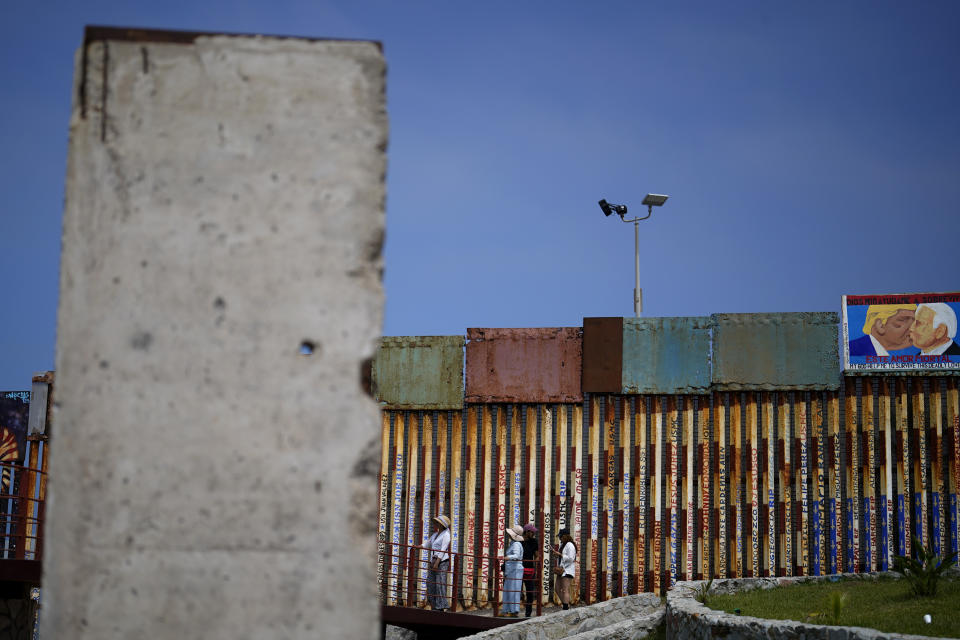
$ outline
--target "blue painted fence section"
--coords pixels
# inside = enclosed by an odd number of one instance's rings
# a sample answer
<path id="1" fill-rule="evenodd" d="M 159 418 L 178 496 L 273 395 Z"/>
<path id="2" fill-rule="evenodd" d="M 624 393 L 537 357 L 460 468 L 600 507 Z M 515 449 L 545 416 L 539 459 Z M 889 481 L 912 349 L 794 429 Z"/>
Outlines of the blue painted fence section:
<path id="1" fill-rule="evenodd" d="M 897 521 L 898 525 L 897 530 L 899 534 L 897 538 L 897 555 L 905 555 L 905 543 L 906 537 L 905 524 L 905 520 L 904 516 L 905 512 L 905 500 L 903 494 L 898 494 L 896 500 L 897 506 L 896 510 L 897 516 Z"/>
<path id="2" fill-rule="evenodd" d="M 820 502 L 815 499 L 812 503 L 813 542 L 814 551 L 813 575 L 823 575 L 822 552 L 820 542 L 822 532 L 821 528 L 820 509 Z"/>
<path id="3" fill-rule="evenodd" d="M 888 542 L 889 540 L 889 524 L 886 506 L 887 502 L 887 495 L 881 494 L 878 506 L 878 514 L 880 518 L 879 544 L 880 548 L 879 559 L 879 569 L 884 571 L 889 570 L 888 562 L 889 550 Z"/>
<path id="4" fill-rule="evenodd" d="M 951 517 L 950 521 L 954 523 L 958 522 L 957 519 L 958 512 L 957 511 L 957 494 L 950 494 L 950 511 Z M 957 528 L 953 526 L 950 530 L 951 552 L 958 552 L 958 547 Z"/>
<path id="5" fill-rule="evenodd" d="M 838 539 L 836 527 L 830 526 L 830 566 L 829 573 L 834 574 L 839 572 L 839 552 Z M 831 523 L 837 522 L 836 507 L 836 499 L 830 499 L 828 505 L 829 519 Z"/>
<path id="6" fill-rule="evenodd" d="M 664 318 L 623 318 L 623 346 L 622 393 L 675 394 L 696 394 L 705 393 L 710 389 L 711 377 L 710 366 L 711 320 L 707 317 L 668 317 Z"/>

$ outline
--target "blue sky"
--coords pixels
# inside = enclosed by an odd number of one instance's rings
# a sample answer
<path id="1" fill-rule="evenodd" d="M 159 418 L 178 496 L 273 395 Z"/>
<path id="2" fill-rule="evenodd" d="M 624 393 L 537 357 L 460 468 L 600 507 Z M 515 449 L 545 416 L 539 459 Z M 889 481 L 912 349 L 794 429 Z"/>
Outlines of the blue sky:
<path id="1" fill-rule="evenodd" d="M 379 40 L 388 62 L 389 145 L 385 335 L 460 335 L 468 327 L 580 326 L 584 316 L 632 316 L 633 227 L 602 215 L 596 200 L 625 203 L 636 213 L 646 192 L 670 194 L 669 202 L 641 225 L 641 275 L 645 316 L 704 315 L 717 312 L 840 311 L 840 295 L 959 290 L 960 172 L 960 2 L 766 2 L 398 2 L 294 0 L 219 2 L 19 1 L 0 2 L 0 189 L 0 390 L 29 388 L 32 372 L 53 368 L 61 218 L 74 54 L 86 24 Z"/>

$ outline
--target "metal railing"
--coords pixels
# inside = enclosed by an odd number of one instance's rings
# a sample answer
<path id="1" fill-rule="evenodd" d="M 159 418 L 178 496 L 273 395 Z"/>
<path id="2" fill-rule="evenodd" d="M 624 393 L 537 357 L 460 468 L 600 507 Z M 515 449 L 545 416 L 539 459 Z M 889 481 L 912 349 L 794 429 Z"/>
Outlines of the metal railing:
<path id="1" fill-rule="evenodd" d="M 500 556 L 481 556 L 450 551 L 447 567 L 435 571 L 439 578 L 431 579 L 429 568 L 430 549 L 423 546 L 398 543 L 380 542 L 378 576 L 381 604 L 417 608 L 429 607 L 430 586 L 437 584 L 441 585 L 442 594 L 448 605 L 444 610 L 452 612 L 492 608 L 494 616 L 499 616 L 507 594 L 516 593 L 518 607 L 525 606 L 530 597 L 537 616 L 542 615 L 542 562 L 536 561 L 535 579 L 518 581 L 516 588 L 504 590 L 505 578 L 503 568 L 507 560 Z M 469 565 L 474 570 L 464 570 L 465 560 L 470 560 Z M 471 590 L 469 597 L 464 593 Z"/>
<path id="2" fill-rule="evenodd" d="M 7 462 L 0 462 L 0 471 L 3 481 L 0 485 L 0 560 L 38 560 L 42 558 L 47 473 L 40 468 Z M 42 457 L 43 442 L 28 443 L 41 449 L 40 456 Z M 37 462 L 37 456 L 33 456 L 33 463 Z M 26 461 L 31 461 L 29 454 Z"/>

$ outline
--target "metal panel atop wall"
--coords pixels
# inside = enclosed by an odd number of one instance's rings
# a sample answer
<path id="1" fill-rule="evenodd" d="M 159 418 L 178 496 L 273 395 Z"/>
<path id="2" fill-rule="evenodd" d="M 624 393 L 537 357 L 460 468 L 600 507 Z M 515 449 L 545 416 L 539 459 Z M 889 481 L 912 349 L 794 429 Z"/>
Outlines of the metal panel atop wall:
<path id="1" fill-rule="evenodd" d="M 838 314 L 834 312 L 788 313 L 714 314 L 713 372 L 712 379 L 716 389 L 807 390 L 839 389 L 838 344 Z"/>
<path id="2" fill-rule="evenodd" d="M 624 318 L 623 326 L 622 389 L 617 390 L 622 393 L 675 394 L 705 393 L 709 390 L 711 382 L 710 353 L 711 328 L 712 324 L 710 317 L 659 317 L 655 318 Z"/>
<path id="3" fill-rule="evenodd" d="M 372 375 L 373 396 L 390 408 L 419 409 L 460 409 L 463 405 L 463 358 L 464 336 L 420 336 L 416 337 L 383 337 L 374 361 Z"/>
<path id="4" fill-rule="evenodd" d="M 42 435 L 46 434 L 47 419 L 49 411 L 50 388 L 54 375 L 52 371 L 35 373 L 32 380 L 31 403 L 28 421 L 28 435 Z"/>
<path id="5" fill-rule="evenodd" d="M 623 357 L 623 317 L 597 317 L 583 319 L 583 362 L 582 389 L 584 393 L 617 393 L 621 390 Z"/>
<path id="6" fill-rule="evenodd" d="M 471 328 L 467 330 L 466 363 L 466 402 L 494 403 L 499 402 L 577 402 L 582 399 L 581 384 L 582 358 L 582 330 L 578 327 L 566 328 L 496 329 Z"/>

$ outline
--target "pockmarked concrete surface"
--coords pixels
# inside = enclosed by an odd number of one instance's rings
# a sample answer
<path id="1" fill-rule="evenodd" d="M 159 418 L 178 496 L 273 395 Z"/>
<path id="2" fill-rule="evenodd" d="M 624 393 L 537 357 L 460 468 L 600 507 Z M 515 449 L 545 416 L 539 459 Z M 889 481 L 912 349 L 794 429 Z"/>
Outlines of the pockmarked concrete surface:
<path id="1" fill-rule="evenodd" d="M 78 54 L 70 135 L 58 318 L 56 415 L 47 522 L 41 638 L 259 639 L 264 638 L 373 638 L 379 633 L 375 575 L 380 416 L 360 382 L 381 333 L 385 150 L 386 146 L 385 63 L 376 43 L 204 35 L 189 43 L 111 40 L 91 42 Z"/>

